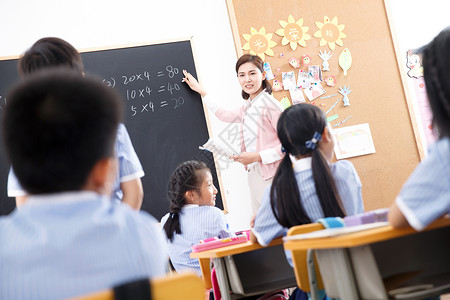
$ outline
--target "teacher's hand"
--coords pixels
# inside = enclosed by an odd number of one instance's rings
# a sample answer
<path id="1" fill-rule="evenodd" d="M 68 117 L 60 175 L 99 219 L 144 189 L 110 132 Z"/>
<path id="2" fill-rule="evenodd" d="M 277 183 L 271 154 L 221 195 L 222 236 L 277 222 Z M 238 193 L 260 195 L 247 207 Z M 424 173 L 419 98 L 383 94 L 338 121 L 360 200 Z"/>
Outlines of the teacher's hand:
<path id="1" fill-rule="evenodd" d="M 244 165 L 247 165 L 252 163 L 261 161 L 261 158 L 258 152 L 244 152 L 239 155 L 230 156 L 229 158 Z"/>
<path id="2" fill-rule="evenodd" d="M 200 83 L 189 73 L 185 70 L 183 70 L 183 73 L 184 77 L 182 80 L 182 82 L 186 82 L 190 88 L 194 91 L 198 92 L 202 97 L 206 96 L 207 92 L 206 91 Z"/>

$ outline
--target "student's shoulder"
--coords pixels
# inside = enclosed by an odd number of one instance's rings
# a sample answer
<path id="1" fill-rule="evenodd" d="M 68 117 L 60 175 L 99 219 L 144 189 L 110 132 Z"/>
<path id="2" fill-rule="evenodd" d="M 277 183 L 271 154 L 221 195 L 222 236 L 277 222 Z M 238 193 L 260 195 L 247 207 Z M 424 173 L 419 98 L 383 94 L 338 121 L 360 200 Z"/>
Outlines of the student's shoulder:
<path id="1" fill-rule="evenodd" d="M 339 160 L 331 165 L 331 169 L 334 176 L 342 177 L 346 177 L 351 175 L 356 176 L 354 175 L 358 176 L 356 170 L 351 162 L 347 160 Z"/>
<path id="2" fill-rule="evenodd" d="M 224 216 L 224 214 L 222 210 L 214 206 L 199 206 L 198 208 L 201 212 L 205 214 L 209 214 L 219 216 Z"/>

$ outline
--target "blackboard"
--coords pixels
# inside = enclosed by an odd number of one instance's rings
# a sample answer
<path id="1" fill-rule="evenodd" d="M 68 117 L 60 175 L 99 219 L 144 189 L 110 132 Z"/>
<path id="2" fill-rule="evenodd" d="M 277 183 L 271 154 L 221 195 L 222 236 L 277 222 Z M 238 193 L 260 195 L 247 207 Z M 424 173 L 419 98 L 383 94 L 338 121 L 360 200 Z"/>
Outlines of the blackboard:
<path id="1" fill-rule="evenodd" d="M 216 200 L 216 207 L 224 209 L 224 199 L 221 192 L 220 173 L 216 166 L 213 155 L 208 152 L 199 150 L 198 146 L 203 145 L 209 138 L 207 119 L 200 96 L 190 90 L 182 81 L 182 69 L 188 70 L 197 78 L 191 39 L 161 43 L 95 50 L 80 51 L 85 67 L 85 73 L 99 76 L 103 83 L 119 91 L 124 101 L 125 117 L 124 123 L 146 174 L 142 179 L 144 190 L 144 198 L 142 209 L 149 212 L 158 219 L 168 212 L 167 187 L 169 176 L 179 163 L 187 160 L 196 159 L 205 162 L 212 171 L 215 185 L 219 191 Z M 17 61 L 6 60 L 0 62 L 0 96 L 17 75 L 8 67 L 16 65 Z M 2 187 L 6 187 L 6 182 L 8 169 L 2 157 L 1 176 Z M 1 202 L 14 201 L 6 199 L 6 189 L 2 188 Z M 7 86 L 2 79 L 8 79 Z"/>

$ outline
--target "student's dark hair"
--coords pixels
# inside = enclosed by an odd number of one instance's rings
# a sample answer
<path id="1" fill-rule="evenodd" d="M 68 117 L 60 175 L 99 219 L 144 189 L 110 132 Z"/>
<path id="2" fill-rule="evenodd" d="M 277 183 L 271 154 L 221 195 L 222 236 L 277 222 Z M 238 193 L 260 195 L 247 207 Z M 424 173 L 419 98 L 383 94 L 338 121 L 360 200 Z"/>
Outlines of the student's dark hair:
<path id="1" fill-rule="evenodd" d="M 54 37 L 45 37 L 35 42 L 20 58 L 18 64 L 18 72 L 21 77 L 27 76 L 39 70 L 51 67 L 65 66 L 81 74 L 84 72 L 84 66 L 79 52 L 70 44 L 64 40 Z"/>
<path id="2" fill-rule="evenodd" d="M 179 219 L 179 215 L 181 212 L 182 208 L 186 203 L 185 195 L 187 191 L 195 190 L 199 191 L 203 178 L 205 170 L 210 171 L 206 164 L 200 161 L 190 160 L 192 161 L 187 161 L 180 164 L 171 175 L 168 186 L 168 196 L 170 204 L 170 213 L 168 218 L 164 225 L 164 230 L 168 239 L 172 242 L 174 233 L 181 234 L 181 229 Z"/>
<path id="3" fill-rule="evenodd" d="M 259 56 L 248 54 L 243 54 L 238 60 L 235 68 L 237 74 L 241 65 L 242 65 L 249 62 L 255 65 L 263 74 L 264 70 L 264 62 Z M 264 78 L 262 82 L 262 89 L 269 94 L 273 93 L 272 92 L 272 88 L 267 78 Z M 242 96 L 245 100 L 249 99 L 250 95 L 242 90 Z"/>
<path id="4" fill-rule="evenodd" d="M 302 204 L 299 189 L 289 155 L 297 156 L 311 154 L 312 158 L 312 170 L 316 191 L 325 217 L 343 217 L 344 214 L 341 208 L 341 201 L 327 161 L 317 146 L 313 147 L 307 147 L 307 141 L 311 141 L 316 133 L 322 135 L 327 124 L 325 114 L 316 106 L 309 104 L 297 104 L 286 109 L 281 115 L 277 125 L 278 136 L 286 153 L 279 166 L 273 180 L 270 192 L 271 204 L 272 210 L 278 222 L 283 226 L 288 228 L 297 225 L 305 224 L 313 222 L 308 216 Z"/>
<path id="5" fill-rule="evenodd" d="M 424 77 L 428 97 L 433 116 L 433 125 L 438 135 L 441 137 L 445 136 L 450 137 L 450 86 L 449 82 L 450 78 L 448 71 L 450 67 L 450 29 L 446 28 L 431 42 L 424 48 L 422 63 L 423 63 Z"/>
<path id="6" fill-rule="evenodd" d="M 89 77 L 84 77 L 66 68 L 50 68 L 44 71 L 28 76 L 14 87 L 8 97 L 8 104 L 5 108 L 3 122 L 3 133 L 6 149 L 14 171 L 21 186 L 30 194 L 43 194 L 79 190 L 85 185 L 89 174 L 96 163 L 101 159 L 115 156 L 114 144 L 118 125 L 122 117 L 122 107 L 120 97 L 114 90 L 103 85 L 100 80 Z"/>

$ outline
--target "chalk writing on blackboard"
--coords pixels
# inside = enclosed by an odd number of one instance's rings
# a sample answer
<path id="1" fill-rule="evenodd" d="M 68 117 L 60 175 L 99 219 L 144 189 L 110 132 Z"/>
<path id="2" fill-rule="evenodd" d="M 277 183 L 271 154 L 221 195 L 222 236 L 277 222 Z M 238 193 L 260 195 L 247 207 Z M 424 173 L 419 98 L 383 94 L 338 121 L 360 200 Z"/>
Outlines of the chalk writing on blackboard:
<path id="1" fill-rule="evenodd" d="M 179 84 L 171 81 L 175 81 L 174 77 L 179 74 L 179 68 L 175 67 L 171 65 L 167 65 L 164 71 L 156 71 L 156 72 L 145 70 L 139 73 L 127 74 L 121 75 L 119 80 L 113 77 L 103 79 L 103 84 L 113 88 L 117 85 L 123 86 L 125 91 L 125 98 L 127 101 L 127 111 L 130 111 L 132 118 L 140 113 L 154 113 L 157 109 L 161 109 L 166 107 L 175 109 L 183 105 L 185 101 L 183 97 L 177 97 L 177 93 L 181 88 Z M 170 98 L 156 99 L 156 93 L 162 95 L 170 93 Z M 170 80 L 161 84 L 161 80 L 155 81 L 160 77 L 167 76 Z M 139 100 L 145 100 L 139 103 L 135 102 Z"/>
<path id="2" fill-rule="evenodd" d="M 0 110 L 3 110 L 6 105 L 6 101 L 7 99 L 0 95 Z"/>

